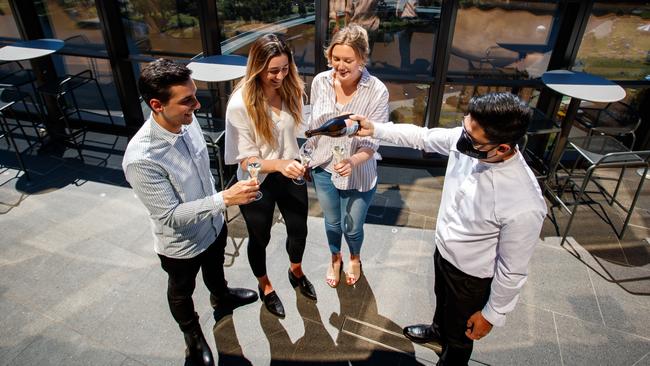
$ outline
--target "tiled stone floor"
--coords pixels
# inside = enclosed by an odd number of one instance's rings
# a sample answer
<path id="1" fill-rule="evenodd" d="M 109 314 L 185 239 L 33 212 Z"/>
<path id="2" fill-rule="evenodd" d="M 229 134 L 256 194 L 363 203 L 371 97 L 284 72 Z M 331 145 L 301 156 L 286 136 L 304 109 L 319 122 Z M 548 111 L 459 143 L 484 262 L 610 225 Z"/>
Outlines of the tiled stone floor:
<path id="1" fill-rule="evenodd" d="M 26 155 L 32 182 L 26 180 L 4 142 L 0 142 L 0 315 L 0 365 L 183 365 L 183 338 L 169 314 L 165 297 L 166 279 L 152 250 L 152 240 L 145 210 L 125 183 L 120 165 L 126 138 L 120 138 L 114 148 L 91 141 L 105 138 L 91 135 L 84 151 L 85 165 L 69 150 L 61 157 Z M 288 259 L 284 249 L 284 224 L 277 220 L 268 252 L 269 274 L 288 312 L 283 321 L 270 316 L 258 301 L 215 323 L 205 287 L 199 283 L 194 297 L 202 325 L 220 365 L 338 364 L 399 365 L 435 364 L 437 357 L 431 349 L 410 343 L 401 334 L 402 326 L 431 320 L 434 308 L 432 257 L 432 238 L 445 169 L 381 166 L 378 191 L 369 214 L 363 254 L 365 276 L 356 287 L 329 288 L 323 281 L 328 257 L 320 209 L 311 188 L 308 247 L 304 259 L 305 270 L 316 286 L 318 302 L 308 301 L 293 290 L 286 277 Z M 530 267 L 530 277 L 507 324 L 475 344 L 472 365 L 650 365 L 650 252 L 649 248 L 650 184 L 644 190 L 628 233 L 622 241 L 594 212 L 582 208 L 567 243 L 563 247 L 552 223 L 547 220 Z M 226 275 L 232 286 L 256 287 L 246 256 L 246 231 L 240 216 L 231 221 L 226 261 Z M 621 223 L 621 210 L 606 208 L 613 222 Z M 566 224 L 566 215 L 557 211 L 559 228 Z M 633 184 L 634 172 L 628 172 L 626 185 Z"/>

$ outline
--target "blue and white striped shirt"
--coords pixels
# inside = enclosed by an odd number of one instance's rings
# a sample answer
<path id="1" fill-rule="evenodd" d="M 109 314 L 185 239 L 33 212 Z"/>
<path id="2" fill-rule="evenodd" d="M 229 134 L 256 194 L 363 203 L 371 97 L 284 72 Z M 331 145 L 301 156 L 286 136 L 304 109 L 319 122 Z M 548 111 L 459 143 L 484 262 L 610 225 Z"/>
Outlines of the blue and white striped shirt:
<path id="1" fill-rule="evenodd" d="M 355 93 L 351 100 L 345 105 L 337 104 L 334 85 L 333 70 L 325 71 L 316 75 L 312 83 L 310 100 L 311 106 L 311 120 L 309 124 L 310 130 L 318 127 L 331 118 L 346 113 L 362 114 L 375 123 L 384 123 L 388 121 L 389 113 L 389 96 L 387 88 L 380 80 L 373 76 L 364 68 Z M 376 161 L 379 144 L 378 140 L 370 137 L 344 137 L 334 138 L 327 136 L 316 136 L 317 145 L 310 167 L 321 167 L 329 172 L 333 172 L 332 146 L 341 145 L 345 147 L 345 157 L 355 154 L 360 148 L 366 147 L 375 151 L 375 156 L 354 167 L 350 176 L 342 177 L 336 174 L 332 174 L 332 181 L 337 188 L 342 190 L 353 189 L 363 192 L 369 191 L 375 186 L 377 179 L 377 165 Z"/>
<path id="2" fill-rule="evenodd" d="M 216 192 L 214 179 L 210 171 L 208 153 L 200 125 L 194 116 L 191 125 L 184 126 L 178 135 L 164 129 L 155 121 L 152 114 L 128 144 L 122 164 L 126 177 L 140 201 L 145 205 L 149 213 L 154 237 L 154 249 L 158 254 L 172 258 L 184 259 L 194 257 L 206 250 L 214 241 L 224 225 L 223 213 L 226 207 L 221 193 Z"/>

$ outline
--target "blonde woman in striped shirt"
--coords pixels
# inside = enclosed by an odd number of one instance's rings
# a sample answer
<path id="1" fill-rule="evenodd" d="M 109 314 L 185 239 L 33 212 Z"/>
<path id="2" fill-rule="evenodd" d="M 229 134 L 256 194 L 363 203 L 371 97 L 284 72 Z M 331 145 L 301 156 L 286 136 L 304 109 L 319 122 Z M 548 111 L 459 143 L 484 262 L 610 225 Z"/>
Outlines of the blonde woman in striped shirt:
<path id="1" fill-rule="evenodd" d="M 353 286 L 361 276 L 361 263 L 360 252 L 364 236 L 363 227 L 369 206 L 375 193 L 377 180 L 376 160 L 378 141 L 369 137 L 335 138 L 321 136 L 316 139 L 316 148 L 310 165 L 313 169 L 312 173 L 318 199 L 325 217 L 325 228 L 331 253 L 331 258 L 326 277 L 328 286 L 335 287 L 339 284 L 342 267 L 341 242 L 344 235 L 350 251 L 350 257 L 346 272 L 346 283 Z M 310 128 L 317 128 L 330 118 L 346 113 L 352 113 L 373 116 L 368 118 L 377 122 L 388 122 L 388 91 L 384 84 L 377 78 L 369 74 L 365 66 L 368 60 L 369 49 L 367 32 L 360 25 L 350 24 L 335 34 L 325 53 L 331 69 L 315 76 L 312 85 L 310 98 L 312 109 Z M 332 151 L 336 147 L 343 151 L 343 158 L 338 162 Z"/>

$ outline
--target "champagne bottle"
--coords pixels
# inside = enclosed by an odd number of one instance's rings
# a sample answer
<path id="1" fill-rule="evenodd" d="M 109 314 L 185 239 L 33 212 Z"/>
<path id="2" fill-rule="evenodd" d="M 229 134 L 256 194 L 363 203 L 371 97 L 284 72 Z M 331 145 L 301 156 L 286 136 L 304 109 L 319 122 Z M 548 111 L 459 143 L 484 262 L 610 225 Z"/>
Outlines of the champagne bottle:
<path id="1" fill-rule="evenodd" d="M 305 131 L 305 134 L 307 138 L 318 135 L 326 135 L 331 137 L 335 137 L 348 136 L 356 133 L 359 128 L 359 125 L 357 121 L 353 121 L 349 122 L 345 121 L 353 114 L 347 114 L 339 116 L 330 119 L 324 123 L 324 124 L 317 128 Z"/>

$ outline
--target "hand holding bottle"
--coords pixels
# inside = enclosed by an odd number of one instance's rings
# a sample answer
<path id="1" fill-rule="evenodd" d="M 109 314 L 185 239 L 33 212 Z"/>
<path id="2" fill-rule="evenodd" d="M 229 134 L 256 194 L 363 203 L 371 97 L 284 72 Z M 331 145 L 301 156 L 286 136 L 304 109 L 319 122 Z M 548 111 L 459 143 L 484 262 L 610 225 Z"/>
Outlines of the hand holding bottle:
<path id="1" fill-rule="evenodd" d="M 357 121 L 359 127 L 354 136 L 359 136 L 363 137 L 368 136 L 374 136 L 374 126 L 373 122 L 369 121 L 365 116 L 361 115 L 352 115 L 348 117 L 351 120 Z"/>
<path id="2" fill-rule="evenodd" d="M 305 131 L 305 135 L 308 139 L 313 136 L 322 135 L 333 137 L 350 136 L 356 133 L 359 127 L 358 122 L 357 122 L 348 118 L 353 114 L 345 114 L 330 119 L 318 128 Z"/>

